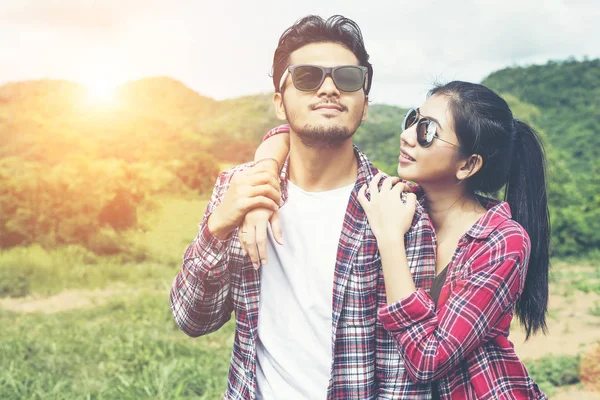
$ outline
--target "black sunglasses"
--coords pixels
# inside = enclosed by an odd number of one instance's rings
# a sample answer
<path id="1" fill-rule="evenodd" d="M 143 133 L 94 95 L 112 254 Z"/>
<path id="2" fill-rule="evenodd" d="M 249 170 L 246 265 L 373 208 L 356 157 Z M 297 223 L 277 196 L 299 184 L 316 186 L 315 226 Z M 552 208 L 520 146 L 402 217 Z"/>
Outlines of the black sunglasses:
<path id="1" fill-rule="evenodd" d="M 420 115 L 418 109 L 409 109 L 402 123 L 402 130 L 404 131 L 416 124 L 417 140 L 420 146 L 426 148 L 431 146 L 434 138 L 442 141 L 458 148 L 459 146 L 440 138 L 437 134 L 437 126 L 434 121 Z"/>
<path id="2" fill-rule="evenodd" d="M 296 89 L 303 91 L 316 91 L 322 84 L 327 76 L 331 76 L 336 87 L 340 90 L 346 92 L 354 92 L 359 90 L 364 87 L 365 79 L 368 70 L 367 66 L 345 65 L 333 67 L 324 67 L 315 65 L 302 64 L 289 66 L 284 73 L 280 81 L 280 92 L 289 71 L 291 74 L 293 83 Z"/>

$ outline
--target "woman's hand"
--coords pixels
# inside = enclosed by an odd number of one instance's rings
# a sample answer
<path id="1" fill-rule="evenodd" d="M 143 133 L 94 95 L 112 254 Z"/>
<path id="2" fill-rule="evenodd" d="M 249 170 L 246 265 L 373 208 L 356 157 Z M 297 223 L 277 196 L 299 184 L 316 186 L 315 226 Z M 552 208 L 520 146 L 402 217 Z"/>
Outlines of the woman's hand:
<path id="1" fill-rule="evenodd" d="M 268 263 L 267 246 L 267 227 L 270 222 L 275 241 L 283 246 L 283 235 L 280 223 L 278 210 L 267 207 L 260 207 L 249 211 L 244 217 L 239 229 L 239 240 L 244 253 L 249 255 L 255 269 Z M 270 165 L 271 169 L 275 166 L 274 174 L 279 182 L 280 168 L 286 159 L 290 149 L 290 139 L 289 130 L 286 130 L 281 133 L 277 133 L 262 142 L 255 153 L 255 161 L 257 164 Z M 279 131 L 282 126 L 280 126 L 271 131 Z"/>
<path id="2" fill-rule="evenodd" d="M 403 237 L 411 226 L 416 206 L 416 194 L 409 192 L 411 188 L 405 184 L 400 182 L 400 179 L 396 177 L 390 177 L 384 178 L 382 173 L 378 173 L 373 178 L 368 186 L 366 184 L 359 190 L 358 199 L 366 214 L 371 228 L 378 241 L 387 240 L 397 240 Z M 367 187 L 370 193 L 370 200 L 366 196 Z M 383 178 L 383 182 L 379 190 L 378 185 Z"/>
<path id="3" fill-rule="evenodd" d="M 272 162 L 264 162 L 235 173 L 232 178 L 229 186 L 220 203 L 209 217 L 207 222 L 209 231 L 219 239 L 226 239 L 243 221 L 246 214 L 250 211 L 257 208 L 267 208 L 273 211 L 278 210 L 281 202 L 281 189 L 276 164 Z"/>
<path id="4" fill-rule="evenodd" d="M 283 245 L 283 238 L 278 211 L 274 211 L 266 208 L 257 208 L 247 213 L 239 230 L 239 237 L 241 246 L 245 253 L 249 255 L 252 261 L 254 268 L 257 269 L 262 265 L 268 264 L 267 243 L 267 225 L 270 223 L 275 240 L 281 245 Z"/>

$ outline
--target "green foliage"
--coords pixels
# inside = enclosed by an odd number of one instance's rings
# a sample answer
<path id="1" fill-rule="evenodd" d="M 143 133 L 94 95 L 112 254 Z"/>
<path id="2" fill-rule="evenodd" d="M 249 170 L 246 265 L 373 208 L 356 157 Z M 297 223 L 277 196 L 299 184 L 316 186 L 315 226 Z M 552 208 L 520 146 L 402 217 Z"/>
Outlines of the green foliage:
<path id="1" fill-rule="evenodd" d="M 72 245 L 49 250 L 44 249 L 38 245 L 27 247 L 15 247 L 0 253 L 0 297 L 19 297 L 33 293 L 44 295 L 52 295 L 68 288 L 89 289 L 101 289 L 116 283 L 127 283 L 134 286 L 143 285 L 153 282 L 157 284 L 173 278 L 173 270 L 159 260 L 150 259 L 152 253 L 147 251 L 133 250 L 112 256 L 99 257 L 82 246 Z"/>
<path id="2" fill-rule="evenodd" d="M 106 108 L 91 103 L 81 85 L 59 81 L 24 82 L 0 86 L 0 249 L 38 243 L 48 248 L 61 245 L 80 244 L 100 254 L 115 254 L 124 252 L 130 245 L 121 237 L 124 231 L 138 227 L 138 213 L 152 206 L 152 198 L 160 193 L 178 194 L 211 192 L 218 172 L 218 161 L 209 153 L 213 138 L 198 131 L 199 119 L 212 117 L 219 103 L 199 95 L 178 82 L 167 78 L 152 78 L 126 84 L 120 88 L 114 104 Z"/>
<path id="3" fill-rule="evenodd" d="M 5 297 L 24 297 L 30 293 L 30 283 L 25 270 L 18 267 L 21 266 L 10 265 L 6 265 L 0 268 L 0 298 Z"/>
<path id="4" fill-rule="evenodd" d="M 215 158 L 209 154 L 203 154 L 201 157 L 194 155 L 185 156 L 184 160 L 177 160 L 170 165 L 171 169 L 178 178 L 188 187 L 201 194 L 207 193 L 211 193 L 216 179 L 219 173 L 218 164 Z M 247 159 L 252 159 L 252 156 Z"/>
<path id="5" fill-rule="evenodd" d="M 386 105 L 377 104 L 369 106 L 368 119 L 362 123 L 354 137 L 356 145 L 371 159 L 377 167 L 389 174 L 397 175 L 397 171 L 400 142 L 399 136 L 401 132 L 401 125 L 404 117 L 407 110 L 401 109 L 397 107 Z"/>
<path id="6" fill-rule="evenodd" d="M 590 315 L 598 317 L 600 317 L 600 302 L 598 301 L 596 301 L 589 309 L 588 311 Z"/>
<path id="7" fill-rule="evenodd" d="M 99 256 L 80 246 L 66 246 L 59 249 L 46 250 L 39 246 L 17 247 L 0 252 L 0 288 L 5 287 L 4 272 L 16 274 L 21 270 L 29 283 L 29 292 L 39 296 L 58 294 L 51 302 L 60 302 L 63 290 L 76 288 L 78 296 L 84 297 L 89 294 L 85 289 L 105 288 L 105 299 L 97 298 L 93 307 L 55 313 L 17 313 L 0 310 L 0 399 L 30 399 L 219 399 L 226 387 L 227 375 L 235 325 L 232 321 L 213 334 L 196 339 L 189 338 L 176 327 L 169 306 L 169 289 L 184 250 L 196 233 L 207 201 L 195 198 L 160 198 L 154 211 L 145 211 L 140 214 L 140 223 L 149 227 L 147 231 L 128 232 L 131 241 L 148 253 L 148 260 L 141 262 L 129 262 L 122 256 Z"/>
<path id="8" fill-rule="evenodd" d="M 600 157 L 600 139 L 596 133 L 600 130 L 600 59 L 581 61 L 571 60 L 559 62 L 551 61 L 544 65 L 505 68 L 492 74 L 484 80 L 483 84 L 504 93 L 510 93 L 522 101 L 536 106 L 542 111 L 534 120 L 547 134 L 552 145 L 566 152 L 569 156 L 566 160 L 572 169 L 579 173 L 587 173 L 590 165 Z"/>
<path id="9" fill-rule="evenodd" d="M 150 78 L 122 85 L 114 104 L 103 108 L 90 102 L 82 85 L 62 81 L 22 82 L 0 86 L 0 248 L 37 243 L 45 245 L 80 244 L 105 254 L 124 251 L 120 238 L 123 231 L 140 228 L 138 213 L 153 206 L 150 199 L 166 194 L 184 195 L 190 191 L 206 194 L 211 190 L 221 163 L 243 163 L 251 159 L 260 140 L 267 131 L 283 122 L 275 117 L 271 94 L 265 94 L 221 101 L 206 98 L 170 78 Z M 515 116 L 530 123 L 541 132 L 546 143 L 548 163 L 548 195 L 552 227 L 552 254 L 559 257 L 583 256 L 600 248 L 600 156 L 600 65 L 600 60 L 567 61 L 536 66 L 507 68 L 490 75 L 483 83 L 502 94 L 510 104 Z M 405 110 L 393 106 L 373 104 L 369 109 L 369 116 L 356 133 L 355 142 L 379 168 L 390 174 L 396 174 L 400 128 Z"/>
<path id="10" fill-rule="evenodd" d="M 581 61 L 570 60 L 526 67 L 512 67 L 495 72 L 485 79 L 483 83 L 495 90 L 515 96 L 522 102 L 532 105 L 536 111 L 527 116 L 536 127 L 544 132 L 547 140 L 548 168 L 548 195 L 552 226 L 552 242 L 554 254 L 561 257 L 585 254 L 600 247 L 600 138 L 597 133 L 600 129 L 600 59 Z M 522 113 L 514 112 L 520 118 Z"/>
<path id="11" fill-rule="evenodd" d="M 0 399 L 42 398 L 47 399 L 83 399 L 87 398 L 126 399 L 181 399 L 188 398 L 215 399 L 221 397 L 225 387 L 234 326 L 232 322 L 213 335 L 193 340 L 188 338 L 175 326 L 169 306 L 168 292 L 144 291 L 133 295 L 115 294 L 106 305 L 87 310 L 64 312 L 57 315 L 49 314 L 19 315 L 0 311 Z"/>
<path id="12" fill-rule="evenodd" d="M 66 289 L 100 289 L 117 284 L 126 284 L 132 287 L 149 286 L 164 287 L 165 282 L 171 282 L 174 275 L 174 268 L 180 264 L 182 255 L 189 244 L 195 236 L 206 205 L 206 199 L 200 200 L 195 197 L 191 199 L 179 198 L 157 198 L 155 210 L 145 210 L 140 215 L 140 222 L 144 229 L 125 232 L 116 236 L 113 230 L 105 229 L 101 230 L 105 236 L 92 246 L 102 246 L 101 250 L 94 248 L 90 249 L 80 245 L 69 245 L 46 249 L 37 244 L 26 247 L 19 246 L 0 252 L 0 297 L 19 297 L 33 293 L 44 295 L 51 295 Z M 102 257 L 97 254 L 114 254 Z"/>
<path id="13" fill-rule="evenodd" d="M 551 282 L 555 283 L 559 283 L 563 294 L 568 295 L 577 291 L 587 293 L 593 293 L 600 294 L 600 265 L 579 266 L 578 268 L 573 268 L 568 265 L 560 264 L 552 267 L 550 275 Z"/>
<path id="14" fill-rule="evenodd" d="M 114 160 L 89 161 L 74 159 L 49 168 L 39 164 L 28 162 L 15 158 L 0 160 L 0 248 L 35 243 L 40 243 L 48 247 L 66 244 L 79 244 L 88 245 L 100 234 L 100 230 L 107 228 L 118 232 L 135 226 L 137 217 L 137 207 L 145 201 L 148 194 L 137 170 L 132 168 L 126 162 Z"/>
<path id="15" fill-rule="evenodd" d="M 579 370 L 581 359 L 579 355 L 574 356 L 562 355 L 549 355 L 536 360 L 529 360 L 525 361 L 526 366 L 529 373 L 532 378 L 546 394 L 551 395 L 555 392 L 554 387 L 569 385 L 574 384 L 579 382 Z"/>

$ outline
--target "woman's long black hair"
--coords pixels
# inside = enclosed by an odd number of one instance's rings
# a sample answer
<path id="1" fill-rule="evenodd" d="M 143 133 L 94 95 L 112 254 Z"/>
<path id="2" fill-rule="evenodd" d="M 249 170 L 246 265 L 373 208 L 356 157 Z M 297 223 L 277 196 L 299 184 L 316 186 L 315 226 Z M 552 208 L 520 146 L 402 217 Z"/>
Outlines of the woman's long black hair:
<path id="1" fill-rule="evenodd" d="M 531 252 L 524 289 L 516 305 L 516 313 L 526 329 L 526 338 L 540 330 L 547 331 L 546 316 L 548 301 L 548 285 L 550 226 L 546 192 L 545 165 L 545 155 L 543 145 L 539 136 L 530 126 L 514 118 L 508 105 L 504 99 L 488 88 L 482 85 L 458 81 L 454 81 L 447 84 L 436 87 L 430 91 L 430 95 L 439 94 L 448 97 L 450 110 L 454 120 L 454 129 L 460 143 L 461 151 L 465 154 L 479 154 L 483 159 L 483 167 L 466 181 L 468 189 L 474 193 L 495 194 L 505 187 L 505 200 L 509 203 L 513 217 L 528 233 L 531 243 Z"/>

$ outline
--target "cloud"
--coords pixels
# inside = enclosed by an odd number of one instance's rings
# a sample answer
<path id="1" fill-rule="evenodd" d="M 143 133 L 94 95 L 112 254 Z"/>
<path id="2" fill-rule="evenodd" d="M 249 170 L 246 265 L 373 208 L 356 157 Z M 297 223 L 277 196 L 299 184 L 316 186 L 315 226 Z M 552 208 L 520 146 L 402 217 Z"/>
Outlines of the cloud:
<path id="1" fill-rule="evenodd" d="M 111 0 L 98 1 L 86 0 L 0 0 L 0 47 L 1 81 L 52 77 L 70 79 L 107 75 L 119 81 L 154 75 L 167 75 L 178 79 L 199 92 L 219 99 L 273 90 L 269 74 L 274 49 L 282 32 L 298 18 L 311 13 L 327 16 L 338 13 L 355 19 L 361 27 L 375 70 L 371 100 L 406 106 L 420 103 L 433 82 L 456 79 L 479 81 L 494 70 L 516 64 L 543 63 L 550 59 L 590 56 L 600 57 L 600 49 L 593 38 L 600 36 L 600 4 L 595 0 L 548 0 L 543 2 L 523 0 L 506 0 L 502 2 L 487 2 L 471 0 L 447 2 L 427 0 L 415 1 L 382 1 L 366 4 L 362 1 L 327 2 L 307 0 L 292 7 L 282 1 L 268 0 L 230 4 L 211 1 Z"/>

